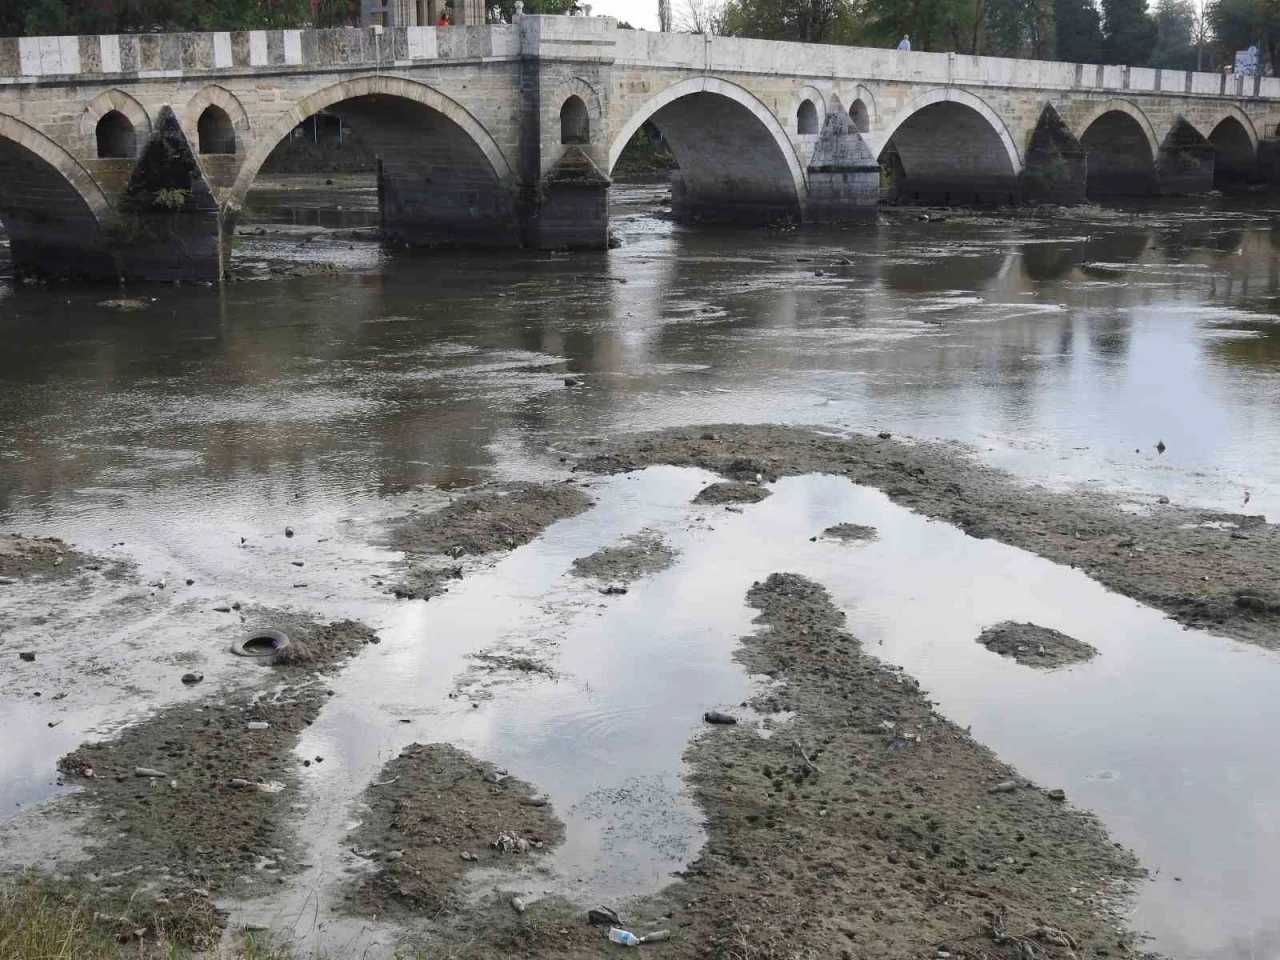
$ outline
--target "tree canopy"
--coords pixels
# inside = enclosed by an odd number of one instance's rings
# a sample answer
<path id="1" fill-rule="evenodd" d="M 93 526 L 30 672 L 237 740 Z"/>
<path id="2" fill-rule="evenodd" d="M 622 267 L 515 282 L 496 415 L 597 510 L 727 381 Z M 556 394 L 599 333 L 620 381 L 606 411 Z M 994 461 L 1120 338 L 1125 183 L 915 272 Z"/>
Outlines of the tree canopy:
<path id="1" fill-rule="evenodd" d="M 1145 65 L 1156 43 L 1157 28 L 1154 18 L 1147 12 L 1145 0 L 1101 0 L 1103 21 L 1102 26 L 1102 56 L 1105 63 L 1118 64 Z"/>

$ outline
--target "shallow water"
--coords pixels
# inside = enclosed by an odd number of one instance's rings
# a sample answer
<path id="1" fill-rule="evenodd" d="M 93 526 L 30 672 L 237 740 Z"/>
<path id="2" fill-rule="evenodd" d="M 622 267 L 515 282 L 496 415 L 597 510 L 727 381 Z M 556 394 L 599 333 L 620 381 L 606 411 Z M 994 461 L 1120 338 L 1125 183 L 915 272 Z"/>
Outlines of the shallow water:
<path id="1" fill-rule="evenodd" d="M 539 889 L 584 887 L 608 896 L 655 887 L 698 849 L 697 815 L 680 793 L 679 755 L 707 705 L 738 702 L 749 686 L 728 656 L 751 619 L 742 599 L 749 581 L 781 568 L 816 576 L 850 613 L 853 631 L 932 690 L 943 711 L 1028 774 L 1090 808 L 1159 875 L 1144 887 L 1135 921 L 1178 956 L 1246 957 L 1280 950 L 1271 904 L 1280 882 L 1267 741 L 1277 681 L 1275 656 L 1188 632 L 1049 563 L 927 523 L 842 480 L 787 479 L 774 497 L 738 516 L 687 505 L 704 477 L 682 470 L 597 482 L 602 504 L 428 604 L 395 603 L 366 588 L 396 557 L 377 545 L 387 519 L 419 499 L 418 486 L 548 473 L 561 439 L 710 420 L 807 423 L 965 440 L 1020 476 L 1056 483 L 1086 482 L 1231 509 L 1280 514 L 1280 331 L 1273 313 L 1280 282 L 1272 207 L 1161 207 L 1109 223 L 914 221 L 819 234 L 687 231 L 647 214 L 653 190 L 620 191 L 615 228 L 625 245 L 607 254 L 385 254 L 361 241 L 311 241 L 306 256 L 356 267 L 338 276 L 131 291 L 155 299 L 134 313 L 97 306 L 114 291 L 0 289 L 0 523 L 136 562 L 142 584 L 166 576 L 166 590 L 116 588 L 89 610 L 48 593 L 48 622 L 9 631 L 4 645 L 88 643 L 105 671 L 94 687 L 42 673 L 41 687 L 71 691 L 63 702 L 38 701 L 26 679 L 0 676 L 0 727 L 31 729 L 31 737 L 0 749 L 0 811 L 53 793 L 52 761 L 85 735 L 192 692 L 174 686 L 172 651 L 192 650 L 212 685 L 246 678 L 217 651 L 238 626 L 208 609 L 216 599 L 361 617 L 387 640 L 352 663 L 302 749 L 332 759 L 309 770 L 308 835 L 323 838 L 300 889 L 313 889 L 347 868 L 340 842 L 349 802 L 403 743 L 448 736 L 546 790 L 571 827 L 553 878 L 527 878 Z M 570 561 L 650 522 L 684 551 L 678 566 L 618 599 L 563 574 Z M 1041 676 L 1003 661 L 971 642 L 982 625 L 1011 617 L 1036 620 L 1094 643 L 1103 655 L 1081 668 Z M 283 191 L 256 198 L 263 222 L 346 227 L 368 222 L 368 196 L 353 194 L 335 214 L 329 194 Z M 466 655 L 500 644 L 544 644 L 560 676 L 474 687 Z M 808 536 L 837 521 L 872 522 L 884 535 L 872 545 L 810 544 Z M 270 260 L 291 246 L 278 238 L 243 236 L 237 255 Z"/>

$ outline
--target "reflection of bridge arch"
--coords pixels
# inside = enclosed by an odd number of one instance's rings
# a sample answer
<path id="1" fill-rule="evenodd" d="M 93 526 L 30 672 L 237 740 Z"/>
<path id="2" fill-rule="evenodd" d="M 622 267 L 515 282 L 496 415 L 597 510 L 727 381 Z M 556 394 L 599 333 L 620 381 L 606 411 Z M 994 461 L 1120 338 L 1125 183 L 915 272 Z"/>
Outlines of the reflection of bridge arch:
<path id="1" fill-rule="evenodd" d="M 735 84 L 713 77 L 695 77 L 672 84 L 635 110 L 614 136 L 609 149 L 607 172 L 611 172 L 627 143 L 644 122 L 650 121 L 661 131 L 679 165 L 678 178 L 673 183 L 673 207 L 678 214 L 719 219 L 736 210 L 738 218 L 766 220 L 776 216 L 797 215 L 806 189 L 805 174 L 789 137 L 775 115 L 758 98 Z"/>
<path id="2" fill-rule="evenodd" d="M 411 243 L 455 242 L 499 246 L 518 245 L 513 192 L 502 188 L 502 180 L 513 174 L 505 155 L 482 125 L 462 105 L 424 84 L 389 76 L 364 76 L 338 83 L 305 97 L 258 136 L 221 204 L 228 213 L 238 211 L 266 157 L 299 124 L 322 109 L 340 117 L 376 154 L 380 163 L 380 200 L 383 228 L 393 237 Z"/>
<path id="3" fill-rule="evenodd" d="M 888 120 L 880 137 L 882 162 L 890 163 L 899 199 L 949 203 L 987 202 L 1014 203 L 1018 195 L 1017 178 L 1022 166 L 1018 150 L 1003 120 L 988 104 L 973 94 L 952 88 L 939 88 L 918 95 Z"/>
<path id="4" fill-rule="evenodd" d="M 114 276 L 114 267 L 102 236 L 102 227 L 111 217 L 112 207 L 98 183 L 69 152 L 26 123 L 0 113 L 0 220 L 9 236 L 13 263 L 18 270 L 37 269 L 41 272 Z"/>

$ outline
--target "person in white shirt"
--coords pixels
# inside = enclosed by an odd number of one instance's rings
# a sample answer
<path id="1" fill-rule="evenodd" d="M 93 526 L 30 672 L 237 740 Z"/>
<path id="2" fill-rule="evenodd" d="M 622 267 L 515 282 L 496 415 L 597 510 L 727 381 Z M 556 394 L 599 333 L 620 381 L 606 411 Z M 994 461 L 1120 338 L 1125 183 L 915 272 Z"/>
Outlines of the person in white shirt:
<path id="1" fill-rule="evenodd" d="M 903 51 L 911 51 L 911 46 L 909 36 L 904 34 L 897 47 L 898 50 Z"/>

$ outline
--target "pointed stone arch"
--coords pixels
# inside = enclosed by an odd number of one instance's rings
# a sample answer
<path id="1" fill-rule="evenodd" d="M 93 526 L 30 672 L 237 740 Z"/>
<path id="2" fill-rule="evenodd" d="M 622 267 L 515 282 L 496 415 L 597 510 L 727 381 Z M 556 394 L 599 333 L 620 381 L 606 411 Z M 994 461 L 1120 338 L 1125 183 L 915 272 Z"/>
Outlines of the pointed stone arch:
<path id="1" fill-rule="evenodd" d="M 399 99 L 419 104 L 450 121 L 465 134 L 483 156 L 495 180 L 510 177 L 513 169 L 497 144 L 480 123 L 460 104 L 426 84 L 384 75 L 368 75 L 350 79 L 324 88 L 298 101 L 293 108 L 277 119 L 268 130 L 261 132 L 246 155 L 237 177 L 225 196 L 222 205 L 226 210 L 238 210 L 267 156 L 297 125 L 318 112 L 349 100 L 377 96 Z"/>
<path id="2" fill-rule="evenodd" d="M 97 125 L 105 114 L 115 111 L 123 115 L 132 125 L 139 145 L 145 144 L 150 137 L 152 129 L 152 121 L 144 106 L 132 96 L 121 90 L 113 88 L 99 94 L 89 102 L 81 113 L 78 122 L 78 132 L 86 144 L 92 143 L 95 137 Z"/>
<path id="3" fill-rule="evenodd" d="M 635 109 L 614 135 L 608 152 L 606 173 L 610 173 L 626 145 L 637 130 L 658 112 L 681 98 L 701 93 L 710 94 L 732 100 L 750 112 L 761 125 L 778 149 L 798 198 L 804 195 L 806 184 L 804 171 L 789 137 L 773 112 L 753 94 L 738 85 L 716 77 L 702 76 L 679 81 L 666 88 Z"/>
<path id="4" fill-rule="evenodd" d="M 183 132 L 189 143 L 195 144 L 199 142 L 199 120 L 209 106 L 215 106 L 222 110 L 230 120 L 236 139 L 242 143 L 247 143 L 252 133 L 252 128 L 248 114 L 240 100 L 230 91 L 218 84 L 210 84 L 199 91 L 188 101 L 179 118 Z"/>

